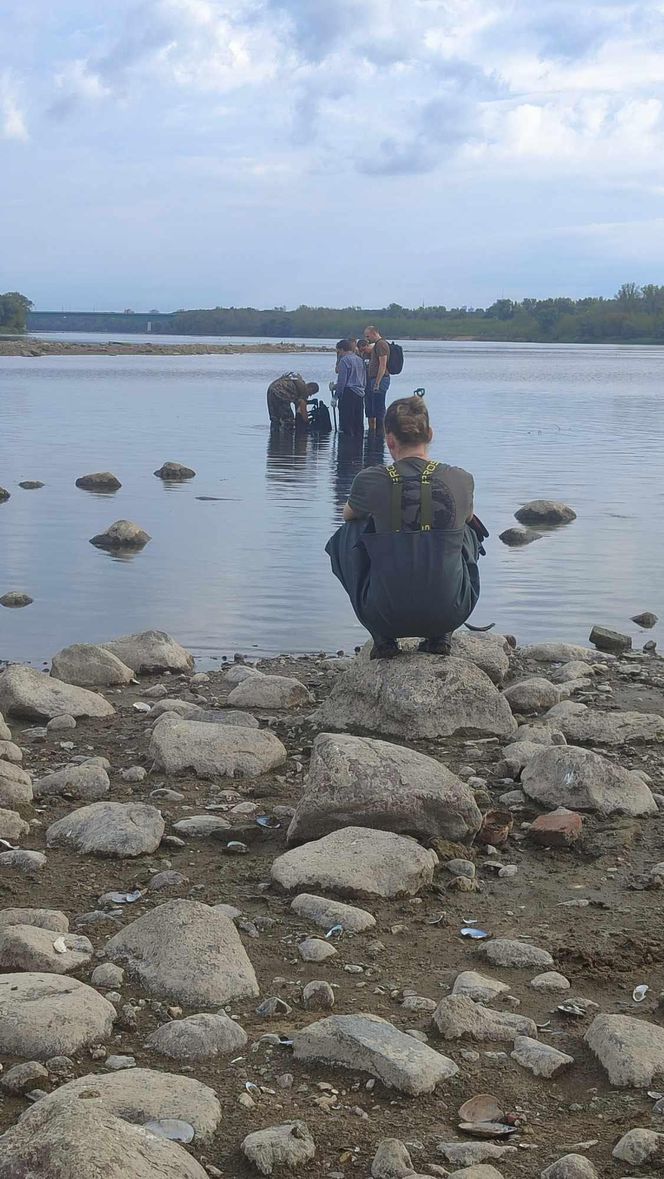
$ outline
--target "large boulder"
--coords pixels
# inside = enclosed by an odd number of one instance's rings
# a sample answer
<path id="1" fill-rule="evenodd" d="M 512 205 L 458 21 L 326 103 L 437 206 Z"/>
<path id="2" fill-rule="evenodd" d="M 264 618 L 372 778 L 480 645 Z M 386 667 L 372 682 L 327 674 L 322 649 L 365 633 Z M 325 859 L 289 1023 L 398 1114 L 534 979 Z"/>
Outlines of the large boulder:
<path id="1" fill-rule="evenodd" d="M 274 709 L 286 709 L 303 706 L 314 702 L 314 698 L 305 685 L 298 680 L 290 677 L 271 675 L 250 676 L 233 688 L 228 697 L 228 703 L 241 708 Z"/>
<path id="2" fill-rule="evenodd" d="M 125 965 L 152 996 L 196 1008 L 219 1006 L 232 1000 L 258 996 L 259 991 L 253 968 L 232 921 L 215 909 L 196 901 L 176 900 L 159 906 L 136 920 L 115 935 L 106 945 L 105 954 L 110 960 Z"/>
<path id="3" fill-rule="evenodd" d="M 134 672 L 111 652 L 100 646 L 92 644 L 74 644 L 63 649 L 53 657 L 50 675 L 67 683 L 83 687 L 96 687 L 119 686 L 129 684 L 134 677 Z"/>
<path id="4" fill-rule="evenodd" d="M 597 813 L 603 817 L 616 813 L 639 816 L 658 813 L 657 805 L 650 790 L 642 778 L 593 752 L 571 746 L 543 747 L 542 752 L 529 759 L 521 774 L 521 785 L 524 792 L 541 805 L 552 809 L 560 807 Z"/>
<path id="5" fill-rule="evenodd" d="M 97 1179 L 102 1173 L 105 1179 L 202 1179 L 207 1179 L 207 1173 L 187 1151 L 163 1137 L 100 1110 L 96 1102 L 80 1100 L 76 1107 L 42 1109 L 41 1102 L 26 1113 L 35 1115 L 27 1125 L 22 1119 L 0 1138 L 0 1179 L 16 1179 L 20 1176 L 46 1176 L 50 1179 Z"/>
<path id="6" fill-rule="evenodd" d="M 46 775 L 33 783 L 34 798 L 65 795 L 74 799 L 87 802 L 99 801 L 108 794 L 110 787 L 110 780 L 107 772 L 100 764 L 92 762 L 71 765 Z"/>
<path id="7" fill-rule="evenodd" d="M 271 873 L 273 882 L 288 891 L 315 888 L 353 897 L 374 896 L 389 898 L 415 895 L 420 888 L 431 883 L 438 858 L 433 850 L 423 848 L 414 839 L 389 832 L 351 826 L 332 833 L 319 840 L 288 851 L 274 862 Z"/>
<path id="8" fill-rule="evenodd" d="M 664 1076 L 664 1026 L 631 1016 L 610 1014 L 600 1014 L 595 1017 L 585 1036 L 586 1042 L 605 1069 L 612 1085 L 622 1088 L 628 1087 L 647 1088 L 657 1079 L 662 1080 Z"/>
<path id="9" fill-rule="evenodd" d="M 115 711 L 111 704 L 100 695 L 83 688 L 59 682 L 32 668 L 17 664 L 9 667 L 0 674 L 0 709 L 5 715 L 30 720 L 47 720 L 65 714 L 78 718 L 86 717 L 101 718 L 113 716 Z"/>
<path id="10" fill-rule="evenodd" d="M 82 853 L 110 857 L 133 857 L 156 851 L 163 836 L 165 824 L 160 812 L 156 807 L 141 803 L 96 802 L 75 811 L 52 824 L 46 832 L 47 847 L 62 847 Z"/>
<path id="11" fill-rule="evenodd" d="M 133 550 L 140 550 L 151 540 L 151 536 L 143 529 L 133 522 L 122 519 L 116 521 L 103 532 L 90 539 L 90 543 L 99 548 L 113 551 L 126 549 Z"/>
<path id="12" fill-rule="evenodd" d="M 553 526 L 568 523 L 576 519 L 576 514 L 572 508 L 561 502 L 541 499 L 528 502 L 515 512 L 515 517 L 521 524 L 539 526 Z"/>
<path id="13" fill-rule="evenodd" d="M 0 973 L 0 1054 L 26 1059 L 46 1060 L 56 1055 L 74 1055 L 82 1048 L 110 1036 L 116 1013 L 114 1007 L 93 988 L 72 978 L 65 978 L 49 973 Z"/>
<path id="14" fill-rule="evenodd" d="M 111 652 L 137 674 L 154 674 L 168 671 L 180 673 L 187 673 L 193 670 L 194 660 L 190 653 L 166 632 L 150 630 L 143 632 L 122 636 L 103 644 L 104 649 Z"/>
<path id="15" fill-rule="evenodd" d="M 96 472 L 79 477 L 76 481 L 76 486 L 82 489 L 91 490 L 101 492 L 114 492 L 121 488 L 122 484 L 116 476 L 110 472 Z"/>
<path id="16" fill-rule="evenodd" d="M 421 753 L 379 740 L 336 734 L 320 734 L 314 743 L 305 790 L 288 830 L 289 845 L 314 839 L 349 825 L 373 827 L 422 838 L 436 836 L 457 842 L 472 838 L 481 825 L 481 815 L 470 788 L 455 777 L 444 765 Z"/>
<path id="17" fill-rule="evenodd" d="M 348 1068 L 356 1072 L 367 1072 L 388 1086 L 413 1096 L 432 1092 L 440 1081 L 449 1079 L 458 1073 L 458 1066 L 451 1060 L 397 1029 L 389 1022 L 371 1014 L 354 1014 L 328 1017 L 294 1033 L 294 1058 L 309 1063 L 321 1063 Z"/>
<path id="18" fill-rule="evenodd" d="M 210 723 L 185 719 L 173 721 L 166 715 L 154 728 L 149 750 L 156 768 L 171 775 L 191 771 L 203 778 L 230 777 L 256 777 L 283 764 L 287 757 L 286 748 L 272 731 Z"/>
<path id="19" fill-rule="evenodd" d="M 548 725 L 553 725 L 561 730 L 569 742 L 584 742 L 590 744 L 617 745 L 635 742 L 664 742 L 664 717 L 660 715 L 631 711 L 622 712 L 618 711 L 606 712 L 595 711 L 582 704 L 564 700 L 546 713 L 544 719 Z"/>
<path id="20" fill-rule="evenodd" d="M 472 663 L 453 657 L 445 658 L 416 653 L 404 655 L 389 661 L 354 660 L 349 670 L 338 676 L 330 694 L 312 718 L 319 727 L 334 729 L 361 729 L 371 732 L 400 736 L 406 733 L 412 739 L 445 737 L 464 732 L 508 737 L 517 727 L 508 703 L 485 673 Z"/>

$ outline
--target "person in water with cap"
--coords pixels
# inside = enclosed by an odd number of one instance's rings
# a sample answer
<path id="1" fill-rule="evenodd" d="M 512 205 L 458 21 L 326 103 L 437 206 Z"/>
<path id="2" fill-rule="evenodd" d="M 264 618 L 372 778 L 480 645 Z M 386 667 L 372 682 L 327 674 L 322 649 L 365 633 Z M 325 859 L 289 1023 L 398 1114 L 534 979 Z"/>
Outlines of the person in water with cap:
<path id="1" fill-rule="evenodd" d="M 319 390 L 319 385 L 315 383 L 306 383 L 299 373 L 286 373 L 272 382 L 267 389 L 267 404 L 271 427 L 293 429 L 299 424 L 303 428 L 307 428 L 308 424 L 307 400 L 315 396 Z"/>
<path id="2" fill-rule="evenodd" d="M 433 436 L 427 408 L 420 395 L 393 401 L 385 415 L 385 440 L 393 461 L 389 467 L 367 467 L 355 477 L 343 513 L 344 523 L 326 545 L 333 572 L 347 591 L 355 613 L 373 638 L 372 659 L 389 658 L 399 654 L 398 638 L 420 637 L 419 651 L 434 655 L 450 655 L 452 632 L 468 619 L 478 600 L 480 590 L 478 560 L 486 530 L 473 512 L 474 480 L 466 470 L 430 459 L 429 449 Z"/>

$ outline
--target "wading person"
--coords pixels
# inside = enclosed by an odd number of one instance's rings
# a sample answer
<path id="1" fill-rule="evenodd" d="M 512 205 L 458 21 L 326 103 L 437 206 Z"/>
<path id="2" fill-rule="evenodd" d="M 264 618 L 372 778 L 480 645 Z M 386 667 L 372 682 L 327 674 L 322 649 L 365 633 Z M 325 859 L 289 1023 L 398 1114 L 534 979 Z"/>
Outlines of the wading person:
<path id="1" fill-rule="evenodd" d="M 466 470 L 429 459 L 429 446 L 433 436 L 426 407 L 420 396 L 393 401 L 385 416 L 385 439 L 393 461 L 390 467 L 367 467 L 356 475 L 343 514 L 345 522 L 326 545 L 333 572 L 345 588 L 357 617 L 374 639 L 370 658 L 389 658 L 399 653 L 398 637 L 422 638 L 419 650 L 434 655 L 450 655 L 451 633 L 466 621 L 477 603 L 480 588 L 477 561 L 486 532 L 473 513 L 473 478 Z"/>
<path id="2" fill-rule="evenodd" d="M 318 384 L 305 382 L 301 375 L 296 373 L 286 373 L 272 382 L 267 389 L 267 404 L 271 427 L 278 428 L 293 429 L 297 426 L 303 428 L 308 428 L 307 399 L 316 395 L 319 390 Z"/>
<path id="3" fill-rule="evenodd" d="M 338 401 L 339 415 L 339 429 L 341 433 L 355 436 L 364 434 L 364 402 L 366 379 L 366 371 L 364 362 L 355 350 L 355 341 L 347 338 L 339 341 L 337 345 L 337 378 L 335 395 Z"/>
<path id="4" fill-rule="evenodd" d="M 390 345 L 381 335 L 375 326 L 371 325 L 364 329 L 364 338 L 369 344 L 373 345 L 369 362 L 367 391 L 365 401 L 366 414 L 368 421 L 369 429 L 382 429 L 385 415 L 386 395 L 390 385 L 390 377 L 388 369 L 390 353 Z"/>

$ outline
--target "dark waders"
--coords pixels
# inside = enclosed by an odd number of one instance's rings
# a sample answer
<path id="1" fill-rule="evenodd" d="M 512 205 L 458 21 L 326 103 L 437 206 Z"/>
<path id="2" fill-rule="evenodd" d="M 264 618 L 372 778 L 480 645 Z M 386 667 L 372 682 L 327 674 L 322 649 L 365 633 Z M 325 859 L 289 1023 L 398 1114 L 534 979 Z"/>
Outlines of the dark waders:
<path id="1" fill-rule="evenodd" d="M 475 531 L 468 525 L 458 529 L 442 530 L 432 528 L 433 507 L 431 477 L 438 464 L 432 462 L 423 470 L 420 482 L 420 524 L 417 530 L 403 531 L 403 480 L 394 466 L 386 469 L 392 483 L 391 532 L 376 533 L 371 520 L 353 521 L 342 525 L 330 539 L 326 547 L 334 573 L 346 590 L 357 618 L 370 633 L 377 646 L 388 640 L 406 637 L 437 639 L 461 626 L 471 614 L 478 600 L 480 587 L 478 561 L 480 544 Z"/>

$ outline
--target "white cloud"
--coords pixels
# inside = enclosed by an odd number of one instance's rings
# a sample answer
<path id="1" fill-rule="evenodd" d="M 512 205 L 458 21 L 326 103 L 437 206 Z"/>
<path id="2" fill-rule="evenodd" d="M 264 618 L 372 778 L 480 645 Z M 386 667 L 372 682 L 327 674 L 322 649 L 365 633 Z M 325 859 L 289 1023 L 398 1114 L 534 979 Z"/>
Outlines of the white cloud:
<path id="1" fill-rule="evenodd" d="M 10 71 L 6 70 L 0 76 L 0 131 L 4 139 L 26 142 L 29 137 L 25 116 L 19 105 L 17 88 Z"/>

